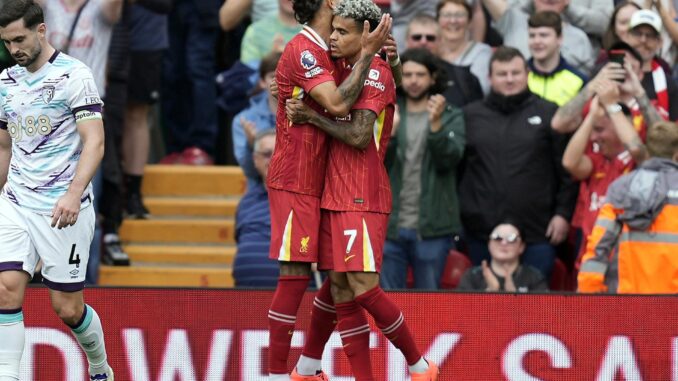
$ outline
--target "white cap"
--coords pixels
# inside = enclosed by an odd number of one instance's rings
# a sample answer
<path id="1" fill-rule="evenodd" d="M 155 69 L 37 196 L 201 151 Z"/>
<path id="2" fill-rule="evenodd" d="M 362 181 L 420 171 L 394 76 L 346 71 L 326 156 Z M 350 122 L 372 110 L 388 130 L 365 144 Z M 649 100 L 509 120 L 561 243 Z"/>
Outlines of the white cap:
<path id="1" fill-rule="evenodd" d="M 658 32 L 656 33 L 661 33 L 663 23 L 662 25 L 661 17 L 655 12 L 647 9 L 643 9 L 635 12 L 632 16 L 629 23 L 629 29 L 632 29 L 638 26 L 643 25 L 649 25 Z"/>

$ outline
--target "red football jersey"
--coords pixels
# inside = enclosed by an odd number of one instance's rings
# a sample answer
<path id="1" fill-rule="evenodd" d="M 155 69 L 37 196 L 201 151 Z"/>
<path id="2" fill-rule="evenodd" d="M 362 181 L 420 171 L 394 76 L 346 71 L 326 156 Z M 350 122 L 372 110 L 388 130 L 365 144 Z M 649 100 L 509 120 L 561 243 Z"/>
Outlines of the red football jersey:
<path id="1" fill-rule="evenodd" d="M 577 218 L 583 234 L 583 242 L 580 249 L 579 258 L 585 251 L 586 247 L 587 237 L 591 234 L 597 218 L 599 210 L 605 202 L 607 190 L 610 184 L 618 178 L 634 169 L 635 163 L 628 151 L 624 151 L 612 160 L 606 159 L 601 153 L 587 152 L 586 154 L 592 162 L 593 169 L 589 178 L 584 180 L 580 183 L 580 191 L 575 211 L 575 218 Z"/>
<path id="2" fill-rule="evenodd" d="M 321 205 L 323 209 L 338 211 L 363 211 L 383 213 L 390 213 L 392 205 L 392 198 L 389 179 L 384 163 L 384 158 L 391 135 L 396 98 L 395 83 L 389 65 L 379 57 L 375 57 L 373 61 L 362 91 L 352 110 L 369 110 L 378 115 L 373 130 L 373 138 L 367 148 L 363 150 L 354 148 L 336 139 L 331 139 L 324 190 Z M 335 63 L 342 82 L 350 73 L 352 68 L 342 60 Z"/>
<path id="3" fill-rule="evenodd" d="M 328 139 L 327 134 L 310 124 L 294 125 L 287 119 L 285 111 L 286 100 L 292 98 L 303 99 L 308 106 L 325 116 L 330 117 L 323 108 L 308 95 L 312 89 L 319 84 L 336 80 L 333 76 L 335 69 L 327 46 L 320 36 L 308 26 L 304 26 L 303 30 L 286 45 L 276 70 L 276 79 L 279 91 L 276 121 L 276 143 L 274 153 L 269 165 L 267 184 L 270 188 L 320 197 L 323 187 L 327 159 Z"/>

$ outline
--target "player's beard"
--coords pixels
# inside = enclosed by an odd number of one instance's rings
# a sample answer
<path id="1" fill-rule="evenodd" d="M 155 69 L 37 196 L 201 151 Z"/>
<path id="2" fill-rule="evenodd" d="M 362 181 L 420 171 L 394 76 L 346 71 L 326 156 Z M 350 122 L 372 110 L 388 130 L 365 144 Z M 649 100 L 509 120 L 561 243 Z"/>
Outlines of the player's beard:
<path id="1" fill-rule="evenodd" d="M 27 55 L 26 61 L 22 63 L 21 63 L 17 60 L 18 65 L 23 67 L 27 67 L 33 64 L 37 59 L 40 56 L 42 49 L 41 45 L 38 43 L 35 48 L 30 52 Z"/>

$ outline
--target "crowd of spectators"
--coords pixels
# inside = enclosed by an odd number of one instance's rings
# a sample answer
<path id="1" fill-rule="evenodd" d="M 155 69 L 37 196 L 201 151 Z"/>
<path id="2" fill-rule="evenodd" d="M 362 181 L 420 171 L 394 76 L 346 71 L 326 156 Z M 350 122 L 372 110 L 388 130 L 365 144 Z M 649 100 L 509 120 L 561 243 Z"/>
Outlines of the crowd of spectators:
<path id="1" fill-rule="evenodd" d="M 463 277 L 460 288 L 514 291 L 544 291 L 557 260 L 563 262 L 574 280 L 591 235 L 609 184 L 646 160 L 645 140 L 649 127 L 663 120 L 678 121 L 677 49 L 678 43 L 677 0 L 392 0 L 376 2 L 394 16 L 393 32 L 403 63 L 403 80 L 399 90 L 399 112 L 385 163 L 394 195 L 381 284 L 386 288 L 405 288 L 410 267 L 415 288 L 438 289 L 450 248 L 466 253 L 475 267 Z M 155 152 L 152 162 L 195 165 L 240 164 L 249 186 L 237 214 L 238 253 L 234 270 L 237 285 L 272 285 L 276 268 L 267 262 L 266 237 L 268 226 L 264 163 L 271 154 L 277 104 L 269 90 L 283 46 L 302 28 L 295 20 L 290 0 L 43 0 L 51 44 L 90 65 L 106 105 L 107 156 L 97 177 L 102 248 L 92 245 L 110 264 L 128 264 L 116 233 L 123 217 L 148 218 L 140 191 L 149 151 Z M 151 147 L 150 124 L 162 125 L 164 147 Z M 11 65 L 11 57 L 0 48 L 0 66 Z M 262 271 L 261 283 L 250 274 Z"/>

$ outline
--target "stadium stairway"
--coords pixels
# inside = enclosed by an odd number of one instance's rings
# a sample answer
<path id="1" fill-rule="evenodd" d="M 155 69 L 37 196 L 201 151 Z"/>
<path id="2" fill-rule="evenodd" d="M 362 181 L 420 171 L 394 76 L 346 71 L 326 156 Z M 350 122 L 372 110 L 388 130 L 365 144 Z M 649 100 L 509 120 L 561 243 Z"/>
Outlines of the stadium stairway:
<path id="1" fill-rule="evenodd" d="M 146 169 L 142 191 L 146 205 L 153 217 L 146 220 L 125 220 L 120 231 L 124 249 L 129 254 L 132 264 L 128 267 L 101 265 L 99 284 L 109 286 L 217 287 L 233 287 L 231 267 L 236 251 L 234 239 L 234 220 L 237 204 L 245 188 L 246 180 L 239 167 L 216 166 L 149 165 Z"/>

